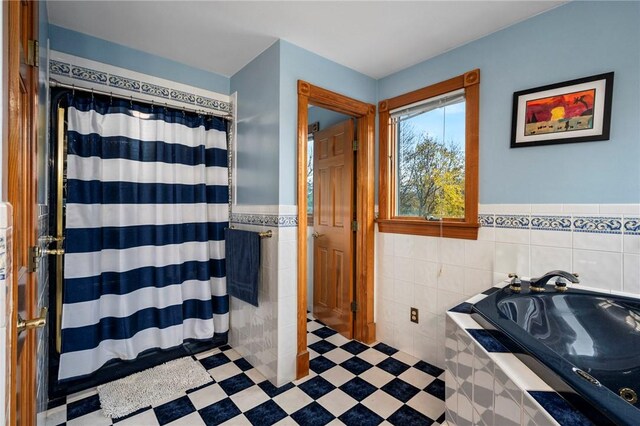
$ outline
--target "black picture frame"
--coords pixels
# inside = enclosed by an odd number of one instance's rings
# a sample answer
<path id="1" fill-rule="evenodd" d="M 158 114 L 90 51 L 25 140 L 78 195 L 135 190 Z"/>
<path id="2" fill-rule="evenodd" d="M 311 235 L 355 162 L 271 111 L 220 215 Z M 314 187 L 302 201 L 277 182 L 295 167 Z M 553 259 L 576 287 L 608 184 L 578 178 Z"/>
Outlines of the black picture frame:
<path id="1" fill-rule="evenodd" d="M 513 96 L 513 107 L 511 141 L 510 147 L 514 148 L 584 142 L 609 140 L 614 72 L 610 72 L 515 92 Z"/>

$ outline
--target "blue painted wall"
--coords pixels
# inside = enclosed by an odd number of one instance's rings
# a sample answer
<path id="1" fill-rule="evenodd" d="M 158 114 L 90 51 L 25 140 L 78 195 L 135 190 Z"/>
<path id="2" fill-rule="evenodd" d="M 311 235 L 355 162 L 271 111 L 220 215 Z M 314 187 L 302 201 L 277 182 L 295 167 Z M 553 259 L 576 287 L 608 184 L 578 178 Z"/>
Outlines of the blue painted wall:
<path id="1" fill-rule="evenodd" d="M 365 75 L 294 45 L 281 39 L 280 44 L 280 151 L 279 204 L 291 205 L 296 203 L 297 125 L 297 81 L 301 79 L 316 85 L 365 102 L 376 103 L 377 97 L 377 81 Z"/>
<path id="2" fill-rule="evenodd" d="M 51 49 L 139 72 L 224 94 L 230 94 L 230 81 L 228 77 L 193 67 L 171 60 L 81 33 L 53 25 L 49 25 L 49 35 L 51 42 Z"/>
<path id="3" fill-rule="evenodd" d="M 310 106 L 308 110 L 308 123 L 310 124 L 318 121 L 320 130 L 323 130 L 333 125 L 343 121 L 351 117 L 346 115 L 320 107 L 314 106 Z"/>
<path id="4" fill-rule="evenodd" d="M 238 115 L 237 120 L 236 159 L 237 168 L 236 187 L 236 199 L 238 204 L 259 205 L 269 205 L 278 204 L 279 152 L 279 127 L 280 83 L 279 74 L 280 52 L 279 42 L 276 42 L 231 78 L 231 92 L 237 92 Z"/>
<path id="5" fill-rule="evenodd" d="M 384 99 L 440 81 L 476 68 L 481 68 L 480 140 L 480 203 L 640 203 L 640 61 L 640 2 L 572 2 L 563 6 L 379 80 L 379 99 Z M 513 92 L 538 86 L 608 72 L 615 71 L 611 132 L 610 141 L 509 149 Z"/>

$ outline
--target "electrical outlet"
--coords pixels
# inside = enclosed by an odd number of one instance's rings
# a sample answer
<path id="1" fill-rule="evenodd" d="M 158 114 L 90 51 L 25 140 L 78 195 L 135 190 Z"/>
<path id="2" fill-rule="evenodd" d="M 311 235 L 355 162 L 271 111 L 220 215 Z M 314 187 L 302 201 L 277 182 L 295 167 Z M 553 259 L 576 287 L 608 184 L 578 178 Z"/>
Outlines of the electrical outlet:
<path id="1" fill-rule="evenodd" d="M 415 323 L 419 323 L 419 313 L 417 308 L 412 308 L 414 307 L 410 308 L 410 318 L 411 322 Z"/>

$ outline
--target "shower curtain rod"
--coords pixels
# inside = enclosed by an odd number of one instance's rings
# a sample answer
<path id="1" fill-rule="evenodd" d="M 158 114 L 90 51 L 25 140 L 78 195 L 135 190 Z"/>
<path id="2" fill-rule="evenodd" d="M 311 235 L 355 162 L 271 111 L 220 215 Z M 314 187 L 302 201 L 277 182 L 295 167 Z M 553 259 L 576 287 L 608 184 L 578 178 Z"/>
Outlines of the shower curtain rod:
<path id="1" fill-rule="evenodd" d="M 187 107 L 173 105 L 169 105 L 166 103 L 159 103 L 157 104 L 147 99 L 138 98 L 133 96 L 127 96 L 111 92 L 78 86 L 60 82 L 54 79 L 50 79 L 49 82 L 51 87 L 57 87 L 64 88 L 102 95 L 108 96 L 119 99 L 135 101 L 158 106 L 160 107 L 164 106 L 165 107 L 176 109 L 183 111 L 192 112 L 205 115 L 217 116 L 231 120 L 233 120 L 233 117 L 231 113 L 216 112 L 209 110 L 189 108 Z"/>

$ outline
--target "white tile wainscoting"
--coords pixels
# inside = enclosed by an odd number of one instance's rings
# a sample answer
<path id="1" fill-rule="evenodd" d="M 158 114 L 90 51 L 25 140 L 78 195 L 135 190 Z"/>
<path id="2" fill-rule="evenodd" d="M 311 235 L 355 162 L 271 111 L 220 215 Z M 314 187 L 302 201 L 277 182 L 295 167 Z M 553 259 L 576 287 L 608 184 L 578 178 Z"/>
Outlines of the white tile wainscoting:
<path id="1" fill-rule="evenodd" d="M 508 273 L 514 272 L 524 277 L 538 276 L 550 270 L 559 269 L 579 273 L 582 286 L 603 290 L 640 294 L 640 204 L 553 204 L 515 205 L 495 204 L 479 206 L 481 226 L 477 240 L 467 240 L 382 233 L 376 232 L 376 311 L 377 339 L 420 359 L 424 359 L 440 367 L 444 367 L 445 314 L 448 309 L 506 278 Z M 419 308 L 419 324 L 410 322 L 410 307 Z"/>
<path id="2" fill-rule="evenodd" d="M 7 384 L 7 380 L 11 375 L 10 367 L 11 363 L 6 360 L 7 352 L 6 345 L 8 336 L 7 333 L 7 326 L 12 313 L 12 295 L 10 286 L 12 269 L 11 259 L 12 215 L 12 209 L 10 204 L 6 203 L 0 203 L 0 385 L 0 424 L 8 424 L 7 416 L 9 412 L 8 407 L 9 402 L 6 392 L 8 388 Z"/>
<path id="3" fill-rule="evenodd" d="M 274 385 L 280 386 L 295 379 L 297 331 L 297 233 L 295 211 L 295 206 L 243 206 L 233 205 L 230 223 L 237 228 L 258 232 L 272 230 L 272 237 L 261 239 L 261 259 L 258 308 L 230 296 L 230 321 L 229 344 Z"/>

